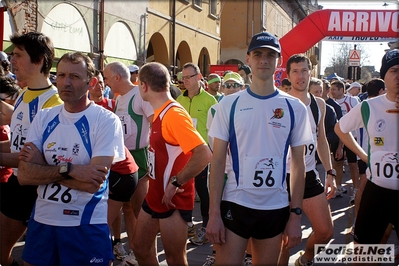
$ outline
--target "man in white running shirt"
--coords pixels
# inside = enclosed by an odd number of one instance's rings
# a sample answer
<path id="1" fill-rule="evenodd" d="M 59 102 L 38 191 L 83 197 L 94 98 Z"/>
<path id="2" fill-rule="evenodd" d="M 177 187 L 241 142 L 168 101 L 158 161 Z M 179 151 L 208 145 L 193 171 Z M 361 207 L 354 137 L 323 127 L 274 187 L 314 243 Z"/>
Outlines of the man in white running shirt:
<path id="1" fill-rule="evenodd" d="M 256 265 L 277 265 L 282 241 L 289 248 L 296 246 L 301 240 L 301 211 L 305 177 L 304 148 L 312 139 L 306 108 L 298 99 L 281 92 L 275 87 L 274 74 L 276 68 L 281 62 L 281 49 L 278 39 L 270 33 L 262 32 L 253 36 L 247 52 L 246 63 L 252 68 L 252 83 L 250 88 L 225 97 L 219 104 L 209 134 L 214 139 L 213 152 L 210 169 L 210 201 L 209 220 L 207 228 L 207 237 L 214 245 L 217 263 L 221 265 L 238 265 L 242 263 L 249 238 L 252 238 L 252 262 Z M 288 201 L 285 166 L 288 149 L 292 151 L 291 208 Z M 228 148 L 231 166 L 227 173 L 228 178 L 225 183 L 225 169 Z"/>
<path id="2" fill-rule="evenodd" d="M 95 66 L 89 57 L 80 52 L 63 54 L 57 66 L 57 83 L 59 95 L 65 104 L 55 107 L 41 110 L 34 119 L 29 130 L 26 143 L 20 153 L 18 181 L 23 185 L 38 185 L 38 195 L 28 228 L 24 251 L 22 257 L 29 265 L 91 265 L 109 265 L 113 258 L 111 241 L 107 222 L 108 176 L 111 164 L 125 159 L 124 147 L 121 123 L 116 115 L 88 99 L 89 88 L 94 86 L 97 81 L 94 76 Z"/>
<path id="3" fill-rule="evenodd" d="M 383 56 L 380 74 L 386 85 L 386 94 L 381 95 L 364 101 L 341 118 L 335 127 L 335 131 L 344 144 L 369 165 L 369 170 L 367 173 L 367 181 L 362 195 L 355 225 L 354 236 L 355 243 L 366 244 L 379 244 L 389 223 L 394 225 L 397 237 L 399 238 L 399 180 L 398 176 L 399 172 L 399 145 L 398 141 L 399 129 L 398 123 L 399 117 L 399 49 L 394 49 L 389 51 Z M 369 143 L 369 147 L 367 151 L 363 150 L 350 133 L 352 131 L 362 127 L 367 131 Z"/>
<path id="4" fill-rule="evenodd" d="M 306 245 L 304 254 L 299 257 L 296 262 L 297 266 L 306 265 L 312 261 L 315 255 L 314 244 L 327 244 L 333 235 L 333 225 L 330 208 L 327 200 L 333 197 L 336 188 L 335 181 L 335 171 L 332 166 L 329 146 L 326 137 L 324 123 L 326 105 L 323 99 L 312 95 L 308 91 L 309 83 L 311 76 L 311 64 L 310 59 L 303 54 L 294 54 L 287 60 L 287 76 L 291 83 L 291 90 L 287 93 L 299 99 L 306 105 L 314 141 L 305 147 L 305 160 L 306 180 L 303 204 L 304 211 L 312 226 L 313 232 L 309 237 Z M 316 168 L 316 150 L 325 169 L 328 169 L 324 187 Z M 289 254 L 289 250 L 284 249 L 283 255 L 280 259 L 281 264 L 288 264 Z M 287 170 L 291 175 L 290 162 L 290 157 L 287 161 Z M 288 186 L 290 179 L 287 178 Z"/>

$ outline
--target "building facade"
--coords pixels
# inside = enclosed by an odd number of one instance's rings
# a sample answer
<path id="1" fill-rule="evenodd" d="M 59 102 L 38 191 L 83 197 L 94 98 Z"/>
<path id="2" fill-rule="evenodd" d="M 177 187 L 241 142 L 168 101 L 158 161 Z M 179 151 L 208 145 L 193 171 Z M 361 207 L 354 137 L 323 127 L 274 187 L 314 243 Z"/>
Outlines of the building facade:
<path id="1" fill-rule="evenodd" d="M 209 65 L 214 64 L 219 60 L 220 50 L 220 41 L 219 0 L 213 0 L 204 1 L 198 0 L 191 1 L 185 0 L 154 1 L 138 0 L 123 1 L 103 0 L 58 1 L 54 0 L 19 1 L 3 0 L 2 4 L 5 10 L 3 28 L 3 50 L 8 53 L 12 52 L 10 37 L 14 32 L 24 33 L 32 31 L 42 32 L 51 38 L 56 49 L 56 62 L 66 51 L 80 51 L 88 54 L 101 70 L 105 64 L 114 61 L 120 61 L 128 65 L 134 63 L 140 66 L 146 62 L 157 61 L 164 64 L 173 72 L 177 72 L 184 63 L 191 62 L 198 64 L 204 73 L 209 72 Z"/>
<path id="2" fill-rule="evenodd" d="M 283 36 L 310 13 L 318 9 L 317 0 L 196 0 L 79 0 L 71 1 L 49 0 L 0 0 L 4 9 L 3 38 L 3 50 L 10 54 L 13 50 L 8 37 L 16 32 L 23 33 L 31 31 L 43 32 L 53 40 L 56 51 L 56 62 L 66 51 L 80 51 L 88 54 L 94 61 L 99 69 L 103 69 L 104 65 L 110 62 L 119 61 L 129 65 L 134 63 L 140 66 L 146 62 L 157 61 L 168 67 L 172 73 L 177 73 L 186 62 L 197 63 L 205 77 L 209 74 L 210 65 L 231 64 L 239 65 L 245 63 L 246 50 L 253 34 L 263 31 L 267 31 L 279 37 Z M 307 52 L 315 66 L 317 65 L 318 50 L 317 45 Z M 316 77 L 319 73 L 313 73 Z"/>

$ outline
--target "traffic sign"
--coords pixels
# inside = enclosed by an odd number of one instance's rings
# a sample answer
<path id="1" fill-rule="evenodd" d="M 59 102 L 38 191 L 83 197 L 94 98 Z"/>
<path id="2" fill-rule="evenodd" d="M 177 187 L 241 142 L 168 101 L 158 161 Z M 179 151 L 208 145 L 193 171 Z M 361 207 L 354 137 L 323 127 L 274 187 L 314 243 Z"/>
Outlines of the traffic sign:
<path id="1" fill-rule="evenodd" d="M 360 50 L 350 50 L 349 57 L 349 65 L 352 66 L 360 66 L 361 52 Z"/>

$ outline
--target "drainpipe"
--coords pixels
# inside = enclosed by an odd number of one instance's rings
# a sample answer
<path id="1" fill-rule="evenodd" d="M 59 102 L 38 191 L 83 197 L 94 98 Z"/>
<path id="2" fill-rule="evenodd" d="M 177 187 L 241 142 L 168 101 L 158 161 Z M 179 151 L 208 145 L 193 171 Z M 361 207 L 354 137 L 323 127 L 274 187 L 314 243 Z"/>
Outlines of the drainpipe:
<path id="1" fill-rule="evenodd" d="M 173 5 L 172 24 L 173 22 L 172 29 L 172 67 L 172 74 L 175 74 L 176 70 L 176 50 L 175 52 L 176 46 L 176 39 L 175 41 L 176 35 L 176 0 L 173 0 Z"/>
<path id="2" fill-rule="evenodd" d="M 104 4 L 105 0 L 100 0 L 100 19 L 99 44 L 99 50 L 100 56 L 99 61 L 99 69 L 103 70 L 104 68 Z"/>
<path id="3" fill-rule="evenodd" d="M 143 22 L 144 26 L 143 39 L 144 45 L 143 45 L 144 47 L 144 56 L 143 61 L 145 65 L 147 56 L 146 37 L 147 23 L 148 14 L 146 13 L 143 14 L 144 20 L 144 24 Z"/>

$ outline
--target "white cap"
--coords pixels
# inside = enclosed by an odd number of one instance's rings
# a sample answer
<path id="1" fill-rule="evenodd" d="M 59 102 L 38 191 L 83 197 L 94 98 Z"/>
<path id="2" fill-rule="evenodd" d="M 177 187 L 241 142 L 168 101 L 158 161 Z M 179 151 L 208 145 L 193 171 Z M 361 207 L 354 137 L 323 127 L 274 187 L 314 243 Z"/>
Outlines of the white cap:
<path id="1" fill-rule="evenodd" d="M 134 65 L 130 65 L 128 68 L 130 73 L 134 72 L 139 70 L 139 67 L 138 66 L 133 64 Z"/>
<path id="2" fill-rule="evenodd" d="M 2 51 L 0 51 L 0 61 L 7 61 L 5 62 L 10 63 L 8 59 L 8 57 L 6 53 Z"/>
<path id="3" fill-rule="evenodd" d="M 354 82 L 350 84 L 350 86 L 347 91 L 351 90 L 352 88 L 357 87 L 360 89 L 362 87 L 361 84 L 358 83 L 358 82 Z"/>

